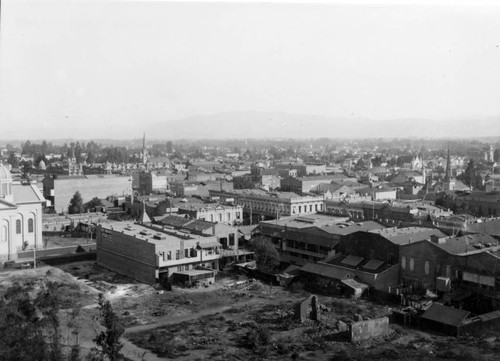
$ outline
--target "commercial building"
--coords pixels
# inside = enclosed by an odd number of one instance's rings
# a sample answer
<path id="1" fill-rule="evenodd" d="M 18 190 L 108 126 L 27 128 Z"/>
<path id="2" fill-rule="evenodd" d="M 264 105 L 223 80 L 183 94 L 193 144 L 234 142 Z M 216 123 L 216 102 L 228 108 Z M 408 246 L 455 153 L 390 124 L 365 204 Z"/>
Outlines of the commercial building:
<path id="1" fill-rule="evenodd" d="M 299 194 L 310 193 L 316 190 L 317 187 L 321 184 L 328 184 L 341 179 L 348 178 L 344 175 L 339 174 L 337 175 L 322 175 L 318 176 L 298 177 L 288 177 L 281 180 L 281 189 L 284 191 L 295 192 Z"/>
<path id="2" fill-rule="evenodd" d="M 169 191 L 169 185 L 167 179 L 167 175 L 159 173 L 151 172 L 143 172 L 145 171 L 139 173 L 139 193 L 145 195 L 155 193 L 162 193 L 164 194 Z"/>
<path id="3" fill-rule="evenodd" d="M 221 201 L 225 203 L 231 202 L 235 204 L 243 206 L 244 215 L 246 219 L 253 223 L 268 219 L 273 219 L 285 216 L 291 216 L 311 214 L 323 211 L 323 196 L 301 196 L 292 192 L 268 192 L 260 190 L 246 190 L 220 191 L 214 191 L 210 190 L 210 197 L 216 197 Z"/>
<path id="4" fill-rule="evenodd" d="M 214 203 L 200 203 L 187 205 L 180 203 L 178 206 L 178 213 L 182 215 L 186 215 L 193 219 L 198 219 L 212 222 L 225 223 L 231 225 L 239 224 L 243 222 L 243 206 L 237 205 Z"/>
<path id="5" fill-rule="evenodd" d="M 148 226 L 118 222 L 98 226 L 97 231 L 97 263 L 119 273 L 145 283 L 166 285 L 173 282 L 197 281 L 203 283 L 213 282 L 215 274 L 219 269 L 219 262 L 224 256 L 223 245 L 219 243 L 216 236 L 204 234 L 198 230 L 191 232 L 186 230 L 180 231 L 168 226 Z"/>
<path id="6" fill-rule="evenodd" d="M 280 255 L 282 261 L 294 264 L 302 265 L 311 261 L 321 261 L 330 258 L 339 252 L 339 244 L 352 234 L 364 230 L 368 230 L 381 228 L 384 227 L 375 222 L 366 222 L 360 223 L 348 222 L 347 218 L 335 217 L 319 214 L 315 214 L 306 216 L 281 218 L 275 221 L 262 221 L 256 231 L 259 237 L 264 239 L 275 245 Z"/>
<path id="7" fill-rule="evenodd" d="M 0 261 L 17 260 L 17 252 L 37 248 L 42 245 L 42 206 L 46 201 L 35 184 L 24 184 L 13 181 L 11 173 L 4 165 L 0 163 Z"/>
<path id="8" fill-rule="evenodd" d="M 348 202 L 332 200 L 325 200 L 325 213 L 337 216 L 348 216 L 356 220 L 374 220 L 383 222 L 386 224 L 399 224 L 399 222 L 405 222 L 412 223 L 424 220 L 430 216 L 434 219 L 438 217 L 449 216 L 452 212 L 438 207 L 426 204 L 422 202 L 393 202 L 369 201 L 356 201 Z"/>
<path id="9" fill-rule="evenodd" d="M 43 195 L 48 200 L 47 207 L 51 208 L 56 212 L 67 212 L 70 200 L 77 191 L 82 195 L 83 202 L 87 202 L 96 197 L 104 199 L 110 196 L 119 196 L 131 194 L 132 179 L 128 176 L 116 175 L 97 175 L 67 176 L 54 175 L 52 176 L 46 176 L 43 181 Z"/>

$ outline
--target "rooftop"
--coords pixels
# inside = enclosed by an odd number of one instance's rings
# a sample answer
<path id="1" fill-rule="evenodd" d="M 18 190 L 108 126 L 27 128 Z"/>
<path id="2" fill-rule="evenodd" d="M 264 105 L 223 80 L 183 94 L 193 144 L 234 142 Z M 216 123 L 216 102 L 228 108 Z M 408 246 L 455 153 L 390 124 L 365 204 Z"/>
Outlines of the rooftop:
<path id="1" fill-rule="evenodd" d="M 459 255 L 463 255 L 468 254 L 474 252 L 488 250 L 499 250 L 498 241 L 493 237 L 489 235 L 485 234 L 475 234 L 458 237 L 453 237 L 453 236 L 444 238 L 441 242 L 433 242 L 433 244 L 449 253 Z"/>
<path id="2" fill-rule="evenodd" d="M 378 234 L 392 242 L 399 245 L 411 243 L 428 239 L 433 235 L 439 237 L 445 237 L 445 234 L 440 231 L 436 229 L 419 227 L 408 227 L 404 228 L 389 228 L 377 229 L 369 230 L 369 232 L 374 234 Z"/>
<path id="3" fill-rule="evenodd" d="M 345 217 L 336 217 L 328 215 L 320 214 L 312 214 L 305 216 L 299 216 L 283 217 L 277 220 L 263 221 L 262 224 L 270 224 L 290 228 L 300 229 L 301 228 L 308 228 L 312 226 L 322 227 L 342 222 L 345 222 L 349 219 Z"/>
<path id="4" fill-rule="evenodd" d="M 27 203 L 40 203 L 45 202 L 45 199 L 36 185 L 31 184 L 27 184 L 13 183 L 12 187 L 12 191 L 14 198 L 14 203 L 18 204 Z"/>

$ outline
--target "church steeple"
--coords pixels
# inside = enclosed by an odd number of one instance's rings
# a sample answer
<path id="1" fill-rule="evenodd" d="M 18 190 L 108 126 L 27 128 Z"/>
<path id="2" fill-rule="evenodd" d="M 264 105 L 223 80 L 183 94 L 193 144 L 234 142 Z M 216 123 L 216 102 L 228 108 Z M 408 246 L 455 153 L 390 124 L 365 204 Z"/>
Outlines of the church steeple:
<path id="1" fill-rule="evenodd" d="M 145 166 L 147 162 L 147 151 L 146 147 L 145 132 L 143 134 L 142 154 L 142 162 Z"/>
<path id="2" fill-rule="evenodd" d="M 445 171 L 445 175 L 444 180 L 446 181 L 450 181 L 451 179 L 451 164 L 450 153 L 450 149 L 448 145 L 447 156 L 447 158 Z"/>

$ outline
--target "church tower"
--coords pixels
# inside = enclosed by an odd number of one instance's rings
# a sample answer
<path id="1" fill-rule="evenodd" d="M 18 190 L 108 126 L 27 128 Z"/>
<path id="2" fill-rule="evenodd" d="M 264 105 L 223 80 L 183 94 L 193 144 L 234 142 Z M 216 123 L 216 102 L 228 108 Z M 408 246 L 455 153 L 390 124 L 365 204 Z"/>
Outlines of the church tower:
<path id="1" fill-rule="evenodd" d="M 141 156 L 142 158 L 142 162 L 145 166 L 146 165 L 148 158 L 148 156 L 146 146 L 145 136 L 145 132 L 144 131 L 143 138 L 143 142 Z"/>
<path id="2" fill-rule="evenodd" d="M 77 160 L 75 154 L 74 147 L 72 147 L 71 150 L 71 157 L 68 161 L 68 175 L 74 176 L 77 175 L 82 175 L 83 173 L 83 165 L 79 163 L 77 163 Z"/>
<path id="3" fill-rule="evenodd" d="M 445 175 L 443 184 L 444 188 L 445 191 L 449 191 L 454 190 L 455 186 L 455 182 L 452 178 L 451 169 L 451 163 L 450 150 L 448 145 L 447 156 L 446 167 L 445 171 Z"/>

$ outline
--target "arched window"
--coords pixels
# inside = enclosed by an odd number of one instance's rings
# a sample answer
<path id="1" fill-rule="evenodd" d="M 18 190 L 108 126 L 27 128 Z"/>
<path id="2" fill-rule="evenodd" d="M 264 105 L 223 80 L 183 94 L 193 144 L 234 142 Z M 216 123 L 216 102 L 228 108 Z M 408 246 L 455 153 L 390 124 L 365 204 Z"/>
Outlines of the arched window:
<path id="1" fill-rule="evenodd" d="M 29 220 L 28 218 L 28 231 L 29 233 L 33 233 L 34 231 L 34 221 L 31 217 Z"/>
<path id="2" fill-rule="evenodd" d="M 8 231 L 7 226 L 2 226 L 1 232 L 0 235 L 0 241 L 2 242 L 6 242 L 8 239 Z"/>
<path id="3" fill-rule="evenodd" d="M 21 234 L 21 220 L 16 220 L 16 234 Z"/>

